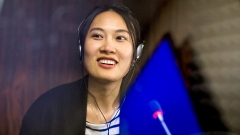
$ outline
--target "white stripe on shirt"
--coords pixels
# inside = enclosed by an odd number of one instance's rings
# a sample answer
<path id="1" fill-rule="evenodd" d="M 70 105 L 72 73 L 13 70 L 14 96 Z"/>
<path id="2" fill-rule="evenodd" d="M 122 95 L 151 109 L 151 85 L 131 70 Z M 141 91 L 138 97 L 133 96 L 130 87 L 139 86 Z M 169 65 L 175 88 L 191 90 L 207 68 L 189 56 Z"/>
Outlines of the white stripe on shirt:
<path id="1" fill-rule="evenodd" d="M 120 111 L 121 110 L 117 109 L 112 118 L 111 121 L 110 121 L 106 124 L 96 124 L 90 123 L 86 121 L 86 124 L 85 135 L 108 135 L 108 128 L 109 130 L 109 135 L 116 135 L 120 133 L 119 129 L 120 119 L 119 115 Z M 108 123 L 109 129 L 107 126 Z"/>

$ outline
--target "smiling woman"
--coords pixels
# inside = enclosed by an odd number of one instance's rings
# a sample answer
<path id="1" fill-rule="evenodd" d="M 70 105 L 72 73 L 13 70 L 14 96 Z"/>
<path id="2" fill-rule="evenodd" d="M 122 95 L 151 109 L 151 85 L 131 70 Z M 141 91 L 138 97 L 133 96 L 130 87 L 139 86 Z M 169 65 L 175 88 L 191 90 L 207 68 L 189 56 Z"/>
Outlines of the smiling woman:
<path id="1" fill-rule="evenodd" d="M 120 111 L 125 99 L 125 94 L 133 75 L 135 62 L 140 56 L 143 45 L 141 44 L 137 46 L 140 41 L 140 30 L 138 22 L 132 15 L 129 9 L 122 5 L 114 5 L 97 6 L 83 21 L 79 27 L 79 46 L 80 58 L 82 66 L 82 74 L 84 69 L 88 74 L 78 81 L 71 83 L 59 86 L 50 90 L 38 98 L 30 108 L 23 119 L 20 135 L 31 135 L 35 134 L 46 135 L 75 135 L 92 134 L 97 135 L 120 134 Z"/>
<path id="2" fill-rule="evenodd" d="M 126 75 L 130 68 L 133 52 L 133 48 L 132 41 L 130 36 L 126 25 L 124 21 L 120 15 L 113 11 L 106 11 L 96 16 L 91 25 L 88 32 L 85 40 L 84 49 L 84 64 L 89 74 L 89 78 L 92 82 L 93 78 L 97 78 L 103 81 L 112 81 L 112 87 L 115 87 L 116 83 L 122 80 L 122 78 Z"/>

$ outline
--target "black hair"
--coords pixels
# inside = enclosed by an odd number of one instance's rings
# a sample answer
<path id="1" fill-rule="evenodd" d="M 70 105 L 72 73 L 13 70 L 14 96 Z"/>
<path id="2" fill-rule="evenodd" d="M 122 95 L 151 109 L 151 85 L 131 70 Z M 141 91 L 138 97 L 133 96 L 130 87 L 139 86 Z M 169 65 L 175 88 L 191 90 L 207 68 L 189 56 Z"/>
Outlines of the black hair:
<path id="1" fill-rule="evenodd" d="M 135 57 L 136 49 L 137 45 L 140 43 L 140 36 L 141 38 L 140 31 L 140 26 L 136 18 L 135 18 L 130 10 L 130 9 L 123 5 L 117 4 L 113 4 L 109 5 L 103 5 L 95 7 L 87 16 L 81 23 L 79 27 L 79 33 L 78 33 L 81 46 L 81 52 L 80 52 L 83 58 L 84 51 L 83 53 L 84 48 L 85 40 L 87 33 L 92 22 L 97 15 L 103 12 L 110 11 L 110 10 L 115 12 L 121 16 L 126 24 L 128 30 L 130 34 L 132 41 L 134 50 L 133 55 L 133 60 L 137 59 Z"/>

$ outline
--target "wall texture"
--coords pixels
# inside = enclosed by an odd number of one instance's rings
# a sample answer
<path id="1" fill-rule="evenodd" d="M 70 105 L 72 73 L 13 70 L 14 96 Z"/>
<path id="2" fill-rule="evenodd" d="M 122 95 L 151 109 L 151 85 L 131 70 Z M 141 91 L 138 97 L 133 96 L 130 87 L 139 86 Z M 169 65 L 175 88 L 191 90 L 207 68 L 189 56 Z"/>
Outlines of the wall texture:
<path id="1" fill-rule="evenodd" d="M 193 37 L 192 44 L 194 49 L 198 55 L 196 58 L 203 66 L 202 73 L 206 76 L 209 81 L 209 87 L 215 97 L 215 102 L 219 104 L 219 108 L 221 111 L 224 120 L 232 132 L 240 133 L 240 127 L 239 129 L 240 121 L 240 83 L 240 40 L 240 0 L 216 0 L 210 1 L 205 0 L 201 1 L 197 1 L 192 3 L 195 8 L 194 13 L 196 14 L 194 17 L 194 23 L 197 29 L 192 33 Z"/>

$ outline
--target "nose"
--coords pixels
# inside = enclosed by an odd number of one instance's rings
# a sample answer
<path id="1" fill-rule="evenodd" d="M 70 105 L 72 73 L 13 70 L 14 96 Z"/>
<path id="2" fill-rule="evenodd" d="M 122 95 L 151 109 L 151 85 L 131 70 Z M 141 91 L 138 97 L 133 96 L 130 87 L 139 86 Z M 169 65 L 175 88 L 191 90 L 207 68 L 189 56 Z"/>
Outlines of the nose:
<path id="1" fill-rule="evenodd" d="M 114 45 L 114 42 L 110 40 L 106 40 L 103 44 L 104 45 L 100 48 L 100 52 L 102 53 L 109 54 L 115 54 L 116 53 L 116 49 Z"/>

